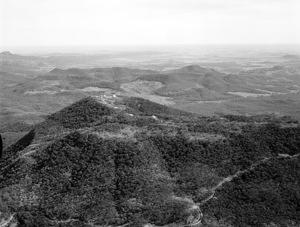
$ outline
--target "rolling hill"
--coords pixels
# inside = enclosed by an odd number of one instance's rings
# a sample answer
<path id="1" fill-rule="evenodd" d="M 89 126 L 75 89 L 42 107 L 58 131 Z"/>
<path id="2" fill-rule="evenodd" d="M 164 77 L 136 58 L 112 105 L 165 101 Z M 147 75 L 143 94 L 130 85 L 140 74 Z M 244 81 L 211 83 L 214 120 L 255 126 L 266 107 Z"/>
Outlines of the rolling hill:
<path id="1" fill-rule="evenodd" d="M 120 66 L 109 67 L 97 61 L 114 58 L 108 54 L 91 55 L 69 54 L 71 55 L 56 54 L 37 56 L 24 56 L 5 52 L 0 54 L 0 89 L 0 126 L 7 123 L 13 124 L 18 123 L 34 124 L 43 121 L 45 116 L 90 95 L 95 95 L 103 97 L 117 95 L 140 97 L 157 103 L 183 110 L 208 116 L 219 114 L 263 114 L 274 113 L 280 115 L 289 115 L 300 120 L 299 62 L 294 59 L 280 57 L 278 62 L 263 64 L 258 67 L 249 67 L 253 63 L 244 62 L 240 59 L 235 60 L 241 65 L 245 64 L 245 69 L 232 73 L 228 73 L 213 64 L 205 64 L 215 68 L 204 67 L 196 64 L 189 65 L 181 63 L 176 67 L 158 70 L 149 63 L 148 69 L 143 69 Z M 7 135 L 13 135 L 13 133 L 7 131 Z M 6 141 L 13 141 L 10 136 Z M 217 63 L 222 66 L 222 61 Z"/>

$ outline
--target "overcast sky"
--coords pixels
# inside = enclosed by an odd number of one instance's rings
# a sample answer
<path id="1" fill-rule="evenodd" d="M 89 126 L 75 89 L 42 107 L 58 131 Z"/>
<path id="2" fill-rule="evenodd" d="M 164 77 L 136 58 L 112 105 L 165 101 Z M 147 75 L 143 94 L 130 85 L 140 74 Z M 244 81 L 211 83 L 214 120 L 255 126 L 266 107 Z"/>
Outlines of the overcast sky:
<path id="1" fill-rule="evenodd" d="M 48 46 L 71 45 L 154 45 L 177 44 L 265 44 L 284 43 L 291 44 L 300 42 L 300 0 L 0 0 L 0 46 L 4 47 L 13 46 Z"/>

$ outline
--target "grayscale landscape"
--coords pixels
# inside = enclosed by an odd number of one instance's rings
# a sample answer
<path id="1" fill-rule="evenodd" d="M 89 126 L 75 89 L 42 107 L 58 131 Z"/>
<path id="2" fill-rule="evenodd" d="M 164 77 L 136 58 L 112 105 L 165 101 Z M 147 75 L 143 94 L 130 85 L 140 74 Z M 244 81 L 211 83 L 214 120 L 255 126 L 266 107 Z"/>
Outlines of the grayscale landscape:
<path id="1" fill-rule="evenodd" d="M 0 35 L 0 227 L 172 227 L 300 227 L 300 45 L 298 41 L 300 28 L 296 22 L 299 17 L 300 4 L 293 0 L 279 0 L 245 1 L 229 0 L 226 4 L 221 0 L 188 0 L 184 3 L 179 0 L 129 0 L 125 3 L 119 0 L 105 1 L 57 0 L 49 1 L 27 0 L 23 2 L 0 0 L 3 22 Z"/>
<path id="2" fill-rule="evenodd" d="M 106 96 L 120 95 L 141 97 L 157 103 L 204 115 L 219 114 L 263 114 L 272 113 L 278 115 L 289 115 L 299 120 L 300 115 L 299 102 L 300 81 L 299 77 L 300 65 L 300 47 L 296 46 L 294 50 L 278 50 L 274 47 L 265 48 L 264 52 L 251 51 L 254 47 L 243 47 L 239 50 L 231 51 L 231 47 L 210 47 L 216 49 L 215 53 L 203 47 L 186 47 L 187 54 L 183 55 L 173 49 L 162 51 L 142 51 L 112 52 L 93 54 L 52 54 L 32 56 L 14 54 L 10 52 L 1 52 L 1 119 L 5 122 L 20 120 L 30 124 L 40 121 L 46 115 L 78 100 L 89 95 Z M 250 54 L 243 54 L 243 48 Z"/>

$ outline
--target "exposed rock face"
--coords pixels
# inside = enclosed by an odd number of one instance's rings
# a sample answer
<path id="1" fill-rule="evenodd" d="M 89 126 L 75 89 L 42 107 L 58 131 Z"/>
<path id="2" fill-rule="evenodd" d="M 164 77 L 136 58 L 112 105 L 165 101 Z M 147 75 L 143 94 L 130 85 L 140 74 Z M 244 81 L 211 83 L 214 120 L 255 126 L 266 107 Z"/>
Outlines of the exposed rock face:
<path id="1" fill-rule="evenodd" d="M 299 167 L 296 163 L 300 146 L 300 128 L 294 126 L 290 128 L 272 124 L 268 121 L 256 124 L 252 118 L 231 121 L 230 116 L 208 118 L 173 109 L 139 98 L 111 97 L 104 99 L 97 97 L 88 97 L 51 115 L 15 144 L 4 150 L 5 157 L 0 160 L 0 211 L 6 214 L 6 221 L 11 217 L 21 226 L 86 226 L 105 225 L 116 226 L 125 225 L 132 226 L 157 225 L 161 226 L 175 223 L 179 226 L 194 226 L 214 220 L 221 223 L 225 218 L 232 226 L 245 226 L 253 224 L 255 220 L 259 220 L 259 224 L 274 222 L 281 223 L 288 221 L 298 222 L 296 206 L 299 186 L 295 180 L 299 177 Z M 270 206 L 271 202 L 257 203 L 257 199 L 262 197 L 266 200 L 275 202 L 276 206 L 288 207 L 288 213 L 281 212 L 275 219 L 274 212 L 264 213 L 246 218 L 246 211 L 235 220 L 229 218 L 237 208 L 232 208 L 227 204 L 221 205 L 218 201 L 230 202 L 232 193 L 240 194 L 240 190 L 249 190 L 246 186 L 252 183 L 251 174 L 256 175 L 255 182 L 259 182 L 259 186 L 248 193 L 251 197 L 243 209 L 254 210 L 266 204 L 268 210 L 277 210 Z M 278 164 L 277 178 L 268 172 L 269 167 L 273 170 L 274 164 Z M 265 187 L 267 182 L 272 180 L 275 191 Z M 242 203 L 245 199 L 240 195 L 235 204 Z M 286 178 L 284 185 L 277 180 Z M 247 174 L 245 180 L 242 174 Z M 273 199 L 281 197 L 280 201 Z M 262 162 L 266 157 L 268 161 Z"/>

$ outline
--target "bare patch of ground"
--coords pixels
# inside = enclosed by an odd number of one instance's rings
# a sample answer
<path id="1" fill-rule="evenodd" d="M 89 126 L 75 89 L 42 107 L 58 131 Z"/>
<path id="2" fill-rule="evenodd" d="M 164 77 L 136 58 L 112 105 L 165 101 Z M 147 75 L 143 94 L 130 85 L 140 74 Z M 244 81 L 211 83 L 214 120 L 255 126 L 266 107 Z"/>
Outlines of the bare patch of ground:
<path id="1" fill-rule="evenodd" d="M 150 81 L 138 80 L 131 82 L 122 84 L 121 87 L 126 93 L 126 95 L 139 97 L 144 98 L 157 103 L 165 105 L 171 105 L 175 104 L 173 100 L 171 98 L 157 95 L 153 93 L 158 89 L 163 87 L 164 85 L 160 82 L 154 81 Z"/>

